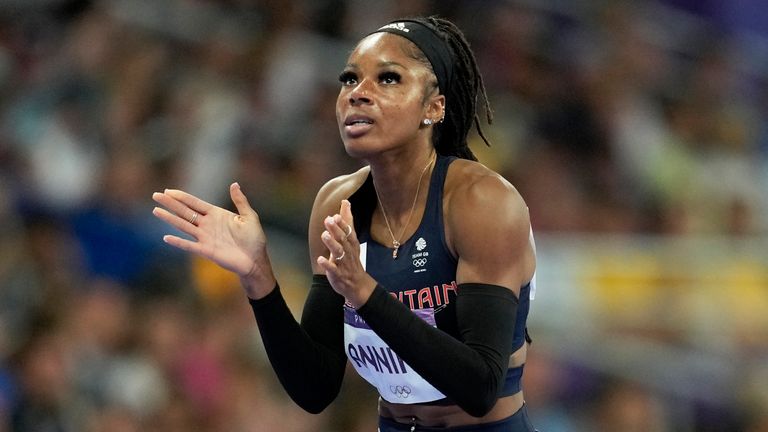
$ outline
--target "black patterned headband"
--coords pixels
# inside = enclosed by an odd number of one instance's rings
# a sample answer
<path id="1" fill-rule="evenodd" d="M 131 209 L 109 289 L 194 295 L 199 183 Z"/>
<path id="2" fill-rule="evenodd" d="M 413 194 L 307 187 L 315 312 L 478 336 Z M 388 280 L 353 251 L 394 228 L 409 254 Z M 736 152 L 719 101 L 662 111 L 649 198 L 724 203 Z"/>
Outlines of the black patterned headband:
<path id="1" fill-rule="evenodd" d="M 452 73 L 453 57 L 449 48 L 445 42 L 434 30 L 420 22 L 412 20 L 405 19 L 395 21 L 383 26 L 377 30 L 371 33 L 384 32 L 400 35 L 414 43 L 425 55 L 429 61 L 437 78 L 439 90 L 440 94 L 444 94 L 449 88 L 452 78 Z"/>

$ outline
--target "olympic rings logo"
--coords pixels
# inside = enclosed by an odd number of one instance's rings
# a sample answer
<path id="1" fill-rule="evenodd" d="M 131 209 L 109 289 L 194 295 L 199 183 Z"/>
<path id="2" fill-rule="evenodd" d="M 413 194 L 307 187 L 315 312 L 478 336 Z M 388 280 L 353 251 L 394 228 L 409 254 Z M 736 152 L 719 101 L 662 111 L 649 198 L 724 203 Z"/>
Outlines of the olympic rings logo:
<path id="1" fill-rule="evenodd" d="M 409 386 L 390 385 L 390 392 L 399 398 L 403 398 L 404 399 L 409 397 L 412 391 L 411 390 Z"/>
<path id="2" fill-rule="evenodd" d="M 423 267 L 427 262 L 427 258 L 421 258 L 417 259 L 414 259 L 413 261 L 413 265 L 417 267 Z"/>

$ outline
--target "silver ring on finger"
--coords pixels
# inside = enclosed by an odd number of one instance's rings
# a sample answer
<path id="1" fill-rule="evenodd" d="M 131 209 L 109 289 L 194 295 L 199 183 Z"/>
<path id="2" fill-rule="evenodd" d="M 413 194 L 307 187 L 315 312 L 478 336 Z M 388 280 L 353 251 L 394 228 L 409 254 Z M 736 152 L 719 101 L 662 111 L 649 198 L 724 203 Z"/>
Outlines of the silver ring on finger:
<path id="1" fill-rule="evenodd" d="M 195 225 L 195 223 L 197 220 L 199 216 L 199 214 L 198 213 L 193 211 L 193 213 L 191 217 L 188 220 L 189 223 Z"/>
<path id="2" fill-rule="evenodd" d="M 335 261 L 339 261 L 343 259 L 345 256 L 346 252 L 347 251 L 343 250 L 341 255 L 340 255 L 337 257 L 335 257 Z"/>
<path id="3" fill-rule="evenodd" d="M 344 239 L 347 239 L 351 234 L 353 230 L 351 225 L 347 225 L 347 231 L 345 235 Z"/>

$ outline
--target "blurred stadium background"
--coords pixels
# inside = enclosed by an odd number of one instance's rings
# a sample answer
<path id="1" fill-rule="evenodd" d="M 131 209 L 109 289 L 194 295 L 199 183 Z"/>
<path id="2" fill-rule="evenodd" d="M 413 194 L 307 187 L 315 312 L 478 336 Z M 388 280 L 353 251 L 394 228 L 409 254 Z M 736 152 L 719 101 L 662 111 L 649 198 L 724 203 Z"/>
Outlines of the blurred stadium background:
<path id="1" fill-rule="evenodd" d="M 0 431 L 292 431 L 351 432 L 375 430 L 375 394 L 351 373 L 338 401 L 321 415 L 304 414 L 285 397 L 265 360 L 248 304 L 232 276 L 162 244 L 165 228 L 151 216 L 151 192 L 168 187 L 180 187 L 228 207 L 227 185 L 239 180 L 267 228 L 279 279 L 297 315 L 309 285 L 306 226 L 313 195 L 325 180 L 359 166 L 343 152 L 333 114 L 338 74 L 356 39 L 396 16 L 436 13 L 451 18 L 465 30 L 480 62 L 495 112 L 491 147 L 473 146 L 482 161 L 511 179 L 529 203 L 539 251 L 538 290 L 529 324 L 534 340 L 523 382 L 532 417 L 540 431 L 615 431 L 619 432 L 768 431 L 768 3 L 761 0 L 557 1 L 407 0 L 0 0 Z"/>

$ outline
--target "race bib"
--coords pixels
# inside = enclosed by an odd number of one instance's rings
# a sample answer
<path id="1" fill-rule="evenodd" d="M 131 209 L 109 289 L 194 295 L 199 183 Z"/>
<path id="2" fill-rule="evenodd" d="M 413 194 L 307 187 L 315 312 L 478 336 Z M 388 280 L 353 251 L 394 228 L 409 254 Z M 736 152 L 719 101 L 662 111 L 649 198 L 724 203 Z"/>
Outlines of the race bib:
<path id="1" fill-rule="evenodd" d="M 393 351 L 365 322 L 352 307 L 344 305 L 344 330 L 346 353 L 352 365 L 361 376 L 378 390 L 381 397 L 391 403 L 411 404 L 429 402 L 445 398 L 446 397 L 418 374 Z M 411 311 L 434 327 L 435 325 L 434 312 L 432 308 L 426 308 Z"/>

